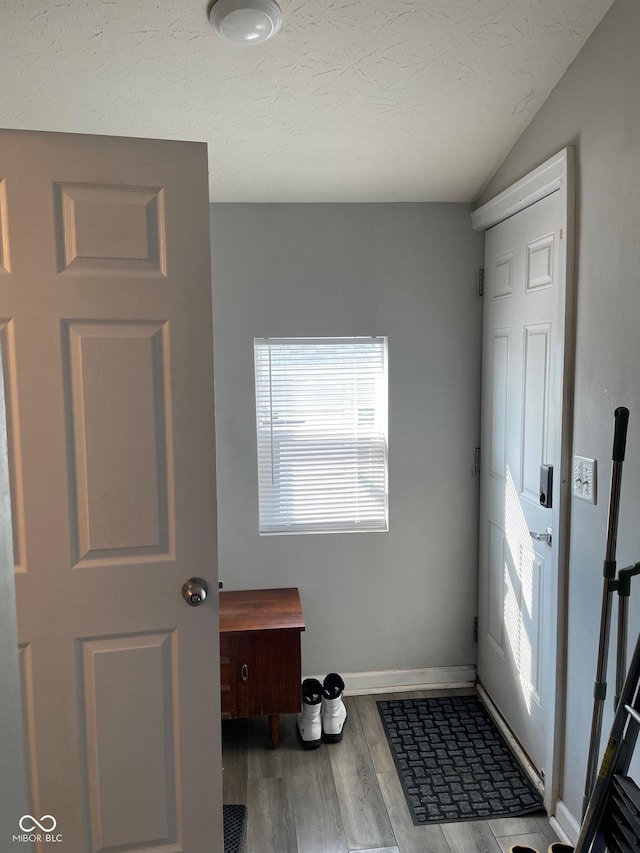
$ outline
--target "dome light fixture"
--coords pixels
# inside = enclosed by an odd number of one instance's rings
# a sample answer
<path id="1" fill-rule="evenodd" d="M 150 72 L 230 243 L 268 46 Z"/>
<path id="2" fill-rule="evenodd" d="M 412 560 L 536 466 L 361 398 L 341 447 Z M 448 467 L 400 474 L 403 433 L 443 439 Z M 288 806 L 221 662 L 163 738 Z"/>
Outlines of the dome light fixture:
<path id="1" fill-rule="evenodd" d="M 210 8 L 209 19 L 211 24 L 223 38 L 241 44 L 249 45 L 262 43 L 274 36 L 280 30 L 282 23 L 282 14 L 280 8 L 275 0 L 215 0 Z"/>

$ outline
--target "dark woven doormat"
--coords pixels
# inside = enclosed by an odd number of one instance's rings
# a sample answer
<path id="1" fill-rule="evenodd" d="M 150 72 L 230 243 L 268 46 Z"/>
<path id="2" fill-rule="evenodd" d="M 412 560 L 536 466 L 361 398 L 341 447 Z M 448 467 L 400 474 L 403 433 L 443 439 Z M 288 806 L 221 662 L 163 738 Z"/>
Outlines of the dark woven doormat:
<path id="1" fill-rule="evenodd" d="M 521 815 L 542 810 L 542 801 L 534 787 L 526 777 L 504 739 L 477 697 L 473 696 L 378 701 L 377 705 L 414 824 L 443 823 Z"/>
<path id="2" fill-rule="evenodd" d="M 223 805 L 224 853 L 242 853 L 246 827 L 246 805 Z"/>

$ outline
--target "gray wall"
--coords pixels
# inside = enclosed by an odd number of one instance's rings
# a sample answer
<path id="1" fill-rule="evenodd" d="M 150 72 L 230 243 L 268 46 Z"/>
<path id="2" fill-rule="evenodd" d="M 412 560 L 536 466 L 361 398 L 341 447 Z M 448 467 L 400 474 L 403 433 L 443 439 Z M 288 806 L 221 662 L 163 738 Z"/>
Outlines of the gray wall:
<path id="1" fill-rule="evenodd" d="M 614 409 L 625 404 L 630 410 L 627 456 L 624 466 L 618 544 L 618 566 L 640 560 L 640 333 L 640 126 L 640 6 L 637 0 L 617 0 L 488 186 L 481 201 L 492 197 L 567 144 L 576 145 L 578 180 L 577 217 L 577 289 L 574 453 L 599 460 L 598 505 L 594 507 L 575 499 L 572 504 L 569 592 L 567 711 L 563 799 L 576 819 L 580 816 L 588 741 L 599 622 Z M 640 583 L 637 579 L 631 602 L 630 643 L 634 646 L 640 625 Z M 607 702 L 606 733 L 611 721 L 611 701 Z"/>
<path id="2" fill-rule="evenodd" d="M 303 638 L 303 672 L 312 674 L 475 664 L 476 652 L 471 633 L 477 594 L 478 483 L 473 471 L 474 448 L 479 438 L 479 367 L 482 304 L 476 293 L 477 270 L 482 261 L 483 236 L 470 230 L 470 207 L 458 204 L 244 205 L 224 204 L 211 207 L 218 490 L 219 571 L 227 589 L 299 586 L 308 630 Z M 263 336 L 389 335 L 389 458 L 390 530 L 386 533 L 259 536 L 254 393 L 253 338 Z"/>

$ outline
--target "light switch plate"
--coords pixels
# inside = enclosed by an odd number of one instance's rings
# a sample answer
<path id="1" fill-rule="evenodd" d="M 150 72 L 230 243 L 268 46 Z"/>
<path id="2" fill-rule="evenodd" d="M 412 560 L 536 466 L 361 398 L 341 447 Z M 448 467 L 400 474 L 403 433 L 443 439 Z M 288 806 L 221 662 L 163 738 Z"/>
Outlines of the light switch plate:
<path id="1" fill-rule="evenodd" d="M 596 460 L 574 455 L 572 467 L 572 495 L 593 504 L 597 503 L 597 493 L 596 484 L 597 464 Z"/>

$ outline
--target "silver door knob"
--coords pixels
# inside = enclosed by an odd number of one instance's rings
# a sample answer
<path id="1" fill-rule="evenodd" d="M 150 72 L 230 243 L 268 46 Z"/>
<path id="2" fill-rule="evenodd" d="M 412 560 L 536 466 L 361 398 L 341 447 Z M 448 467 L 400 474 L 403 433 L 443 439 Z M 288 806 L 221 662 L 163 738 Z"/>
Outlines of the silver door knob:
<path id="1" fill-rule="evenodd" d="M 549 526 L 544 533 L 538 533 L 533 531 L 529 531 L 531 536 L 534 540 L 544 542 L 551 545 L 552 539 L 552 530 Z"/>
<path id="2" fill-rule="evenodd" d="M 206 598 L 208 594 L 208 587 L 206 581 L 200 578 L 191 578 L 182 586 L 182 595 L 186 602 L 191 606 L 199 606 Z"/>

